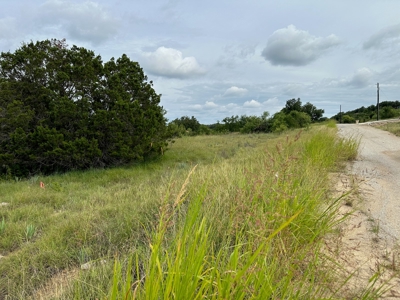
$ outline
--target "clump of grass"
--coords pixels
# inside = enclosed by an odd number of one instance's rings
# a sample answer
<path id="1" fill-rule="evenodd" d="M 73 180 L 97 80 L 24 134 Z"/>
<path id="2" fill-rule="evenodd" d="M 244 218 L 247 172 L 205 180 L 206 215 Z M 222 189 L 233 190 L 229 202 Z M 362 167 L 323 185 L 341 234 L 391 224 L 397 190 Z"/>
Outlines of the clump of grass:
<path id="1" fill-rule="evenodd" d="M 4 217 L 3 217 L 1 222 L 0 223 L 0 235 L 4 233 L 3 232 L 5 231 L 6 226 Z"/>
<path id="2" fill-rule="evenodd" d="M 28 225 L 27 226 L 25 231 L 25 235 L 26 241 L 31 241 L 34 236 L 36 232 L 37 227 L 31 224 L 30 224 Z"/>
<path id="3" fill-rule="evenodd" d="M 337 122 L 335 120 L 331 119 L 330 119 L 325 122 L 325 123 L 328 128 L 336 128 L 336 126 Z"/>

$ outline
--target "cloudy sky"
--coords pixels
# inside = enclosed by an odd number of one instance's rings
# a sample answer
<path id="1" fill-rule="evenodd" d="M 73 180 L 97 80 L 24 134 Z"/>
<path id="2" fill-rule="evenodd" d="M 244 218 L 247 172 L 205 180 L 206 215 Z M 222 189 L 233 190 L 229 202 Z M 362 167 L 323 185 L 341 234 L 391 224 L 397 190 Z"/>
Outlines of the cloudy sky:
<path id="1" fill-rule="evenodd" d="M 400 100 L 400 0 L 394 0 L 301 0 L 268 1 L 264 0 L 137 0 L 107 1 L 103 0 L 85 1 L 51 0 L 0 0 L 0 52 L 13 51 L 25 42 L 54 38 L 66 38 L 68 44 L 86 47 L 101 55 L 104 61 L 126 54 L 134 61 L 138 61 L 154 85 L 156 92 L 162 94 L 162 105 L 167 111 L 167 118 L 171 120 L 183 116 L 195 116 L 201 123 L 211 124 L 233 115 L 261 115 L 265 110 L 272 114 L 280 110 L 288 99 L 301 98 L 303 103 L 309 102 L 325 110 L 325 116 L 329 117 L 339 112 L 340 104 L 343 112 L 376 103 L 376 83 L 380 82 L 380 101 Z"/>

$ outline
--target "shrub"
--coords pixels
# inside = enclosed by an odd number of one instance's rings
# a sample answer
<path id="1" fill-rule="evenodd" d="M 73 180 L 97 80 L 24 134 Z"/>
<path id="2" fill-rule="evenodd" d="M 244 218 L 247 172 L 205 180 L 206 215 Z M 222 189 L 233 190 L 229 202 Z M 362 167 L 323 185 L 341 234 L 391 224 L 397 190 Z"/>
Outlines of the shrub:
<path id="1" fill-rule="evenodd" d="M 71 170 L 120 165 L 162 153 L 167 144 L 167 130 L 164 110 L 160 105 L 160 96 L 155 91 L 138 63 L 131 61 L 125 54 L 116 60 L 112 58 L 109 62 L 103 63 L 100 56 L 95 56 L 94 52 L 77 46 L 68 47 L 64 41 L 46 40 L 40 42 L 25 44 L 14 52 L 0 53 L 0 175 L 17 176 L 27 176 L 37 173 L 46 174 Z"/>

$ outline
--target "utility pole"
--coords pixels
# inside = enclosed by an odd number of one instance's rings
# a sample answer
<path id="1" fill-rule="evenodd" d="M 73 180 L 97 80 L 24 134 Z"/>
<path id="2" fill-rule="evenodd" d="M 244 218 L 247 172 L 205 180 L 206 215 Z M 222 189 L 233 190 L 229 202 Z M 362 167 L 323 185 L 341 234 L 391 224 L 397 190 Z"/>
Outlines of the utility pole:
<path id="1" fill-rule="evenodd" d="M 340 124 L 342 123 L 342 117 L 341 108 L 341 104 L 340 106 L 340 112 L 339 116 Z"/>
<path id="2" fill-rule="evenodd" d="M 379 122 L 379 83 L 377 83 L 377 119 Z"/>

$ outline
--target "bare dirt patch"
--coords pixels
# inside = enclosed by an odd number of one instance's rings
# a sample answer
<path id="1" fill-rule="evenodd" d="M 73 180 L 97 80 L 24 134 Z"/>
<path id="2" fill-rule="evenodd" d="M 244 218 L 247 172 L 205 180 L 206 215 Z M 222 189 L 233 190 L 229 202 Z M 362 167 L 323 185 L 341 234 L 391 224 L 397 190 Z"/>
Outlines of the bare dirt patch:
<path id="1" fill-rule="evenodd" d="M 337 261 L 342 267 L 343 276 L 349 279 L 342 289 L 340 294 L 346 299 L 354 299 L 355 295 L 362 293 L 361 289 L 376 281 L 370 292 L 382 294 L 378 299 L 400 299 L 400 254 L 396 239 L 389 235 L 380 228 L 379 222 L 371 217 L 364 204 L 373 195 L 372 190 L 365 177 L 346 174 L 334 174 L 331 179 L 336 183 L 333 191 L 337 197 L 347 194 L 344 198 L 343 202 L 339 209 L 339 218 L 347 216 L 345 220 L 337 228 L 337 234 L 330 238 L 326 242 L 326 246 L 331 255 L 335 257 Z M 372 295 L 372 298 L 377 298 Z"/>
<path id="2" fill-rule="evenodd" d="M 33 295 L 31 299 L 43 300 L 56 299 L 58 298 L 69 289 L 74 279 L 76 279 L 79 275 L 80 270 L 77 267 L 76 269 L 68 270 L 63 271 L 54 276 L 43 286 L 37 290 Z"/>

